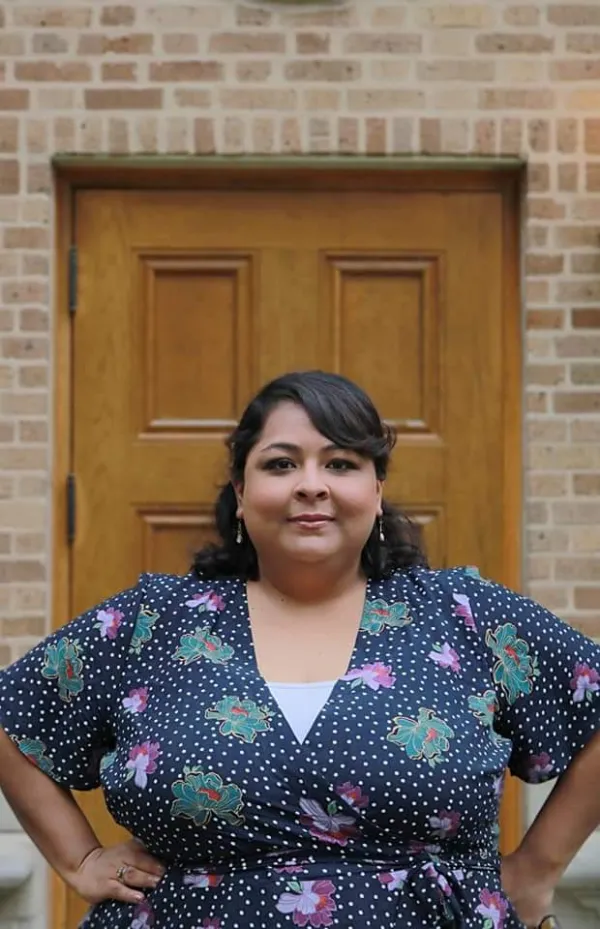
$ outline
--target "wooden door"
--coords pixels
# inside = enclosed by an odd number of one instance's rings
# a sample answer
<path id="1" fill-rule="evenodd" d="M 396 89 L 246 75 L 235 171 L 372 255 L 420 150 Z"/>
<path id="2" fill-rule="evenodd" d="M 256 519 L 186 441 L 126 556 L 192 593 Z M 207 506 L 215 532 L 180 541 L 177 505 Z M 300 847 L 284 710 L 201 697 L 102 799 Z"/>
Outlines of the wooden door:
<path id="1" fill-rule="evenodd" d="M 75 615 L 134 581 L 141 571 L 187 571 L 194 549 L 212 533 L 212 503 L 224 473 L 224 440 L 251 394 L 265 381 L 285 371 L 318 367 L 346 374 L 367 389 L 400 437 L 386 493 L 422 523 L 433 566 L 473 563 L 494 577 L 512 582 L 509 533 L 518 533 L 515 508 L 505 510 L 514 488 L 506 465 L 510 452 L 514 365 L 519 343 L 507 346 L 507 317 L 514 307 L 513 246 L 506 230 L 517 226 L 501 188 L 429 190 L 418 176 L 413 187 L 383 190 L 321 184 L 311 189 L 264 189 L 128 190 L 84 189 L 75 196 L 76 236 L 79 264 L 78 306 L 73 333 L 72 469 L 77 479 L 77 528 L 72 548 L 71 609 Z M 97 794 L 80 798 L 103 842 L 117 840 L 118 834 Z M 84 908 L 67 894 L 64 925 L 74 927 Z M 514 828 L 516 807 L 506 813 Z"/>

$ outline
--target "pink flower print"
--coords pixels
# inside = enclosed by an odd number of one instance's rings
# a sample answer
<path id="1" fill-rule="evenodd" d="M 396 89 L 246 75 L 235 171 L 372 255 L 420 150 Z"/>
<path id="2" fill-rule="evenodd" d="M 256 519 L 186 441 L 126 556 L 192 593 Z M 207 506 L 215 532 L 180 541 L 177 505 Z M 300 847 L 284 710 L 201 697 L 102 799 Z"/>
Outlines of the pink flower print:
<path id="1" fill-rule="evenodd" d="M 280 867 L 276 867 L 273 869 L 276 873 L 293 874 L 301 873 L 304 871 L 304 867 L 296 864 L 289 864 Z"/>
<path id="2" fill-rule="evenodd" d="M 486 926 L 490 929 L 503 929 L 508 908 L 506 900 L 500 892 L 493 892 L 488 889 L 485 889 L 480 892 L 480 904 L 475 911 L 483 916 L 487 921 Z"/>
<path id="3" fill-rule="evenodd" d="M 107 638 L 113 641 L 116 637 L 124 616 L 122 612 L 111 607 L 105 610 L 99 610 L 96 616 L 95 628 L 99 629 L 101 638 Z"/>
<path id="4" fill-rule="evenodd" d="M 554 764 L 547 753 L 541 753 L 538 755 L 533 755 L 528 759 L 527 768 L 529 779 L 531 783 L 538 783 L 546 780 L 553 770 Z"/>
<path id="5" fill-rule="evenodd" d="M 223 610 L 225 605 L 223 599 L 212 590 L 205 593 L 194 594 L 191 599 L 186 601 L 186 606 L 197 609 L 202 612 L 217 612 Z"/>
<path id="6" fill-rule="evenodd" d="M 402 889 L 408 877 L 408 870 L 391 870 L 393 871 L 381 873 L 377 875 L 378 880 L 386 887 L 388 891 L 393 891 L 397 889 Z"/>
<path id="7" fill-rule="evenodd" d="M 381 688 L 390 688 L 394 685 L 396 678 L 391 672 L 391 667 L 379 662 L 371 664 L 366 664 L 360 668 L 350 670 L 343 676 L 342 680 L 347 681 L 353 680 L 352 687 L 356 687 L 363 683 L 372 690 L 376 691 Z"/>
<path id="8" fill-rule="evenodd" d="M 133 919 L 130 925 L 130 929 L 149 929 L 154 926 L 155 920 L 154 913 L 151 906 L 147 900 L 142 900 L 135 908 L 133 914 Z"/>
<path id="9" fill-rule="evenodd" d="M 281 913 L 293 915 L 293 924 L 302 927 L 309 926 L 315 929 L 332 925 L 333 921 L 332 914 L 336 907 L 333 897 L 335 886 L 330 880 L 316 880 L 314 881 L 293 881 L 287 885 L 288 891 L 281 894 L 275 908 Z"/>
<path id="10" fill-rule="evenodd" d="M 493 790 L 496 797 L 499 798 L 502 796 L 504 784 L 504 774 L 501 774 L 494 778 L 493 783 Z"/>
<path id="11" fill-rule="evenodd" d="M 148 687 L 141 687 L 130 690 L 128 696 L 122 699 L 122 704 L 126 711 L 133 714 L 140 713 L 146 709 L 148 701 Z"/>
<path id="12" fill-rule="evenodd" d="M 460 660 L 458 655 L 454 649 L 453 650 L 447 642 L 440 646 L 435 644 L 434 650 L 429 653 L 428 657 L 435 662 L 441 667 L 445 669 L 449 669 L 454 672 L 459 673 L 461 672 Z"/>
<path id="13" fill-rule="evenodd" d="M 411 840 L 409 844 L 409 853 L 413 855 L 419 855 L 423 853 L 433 856 L 437 856 L 441 852 L 441 848 L 439 845 L 425 842 L 418 840 Z"/>
<path id="14" fill-rule="evenodd" d="M 453 598 L 456 605 L 454 608 L 455 615 L 463 619 L 466 627 L 474 631 L 477 629 L 471 607 L 470 600 L 467 596 L 463 594 L 453 593 Z"/>
<path id="15" fill-rule="evenodd" d="M 204 870 L 199 870 L 186 873 L 183 878 L 183 885 L 201 888 L 213 888 L 219 886 L 223 880 L 223 875 L 211 873 Z"/>
<path id="16" fill-rule="evenodd" d="M 143 789 L 147 786 L 147 775 L 155 772 L 157 767 L 156 762 L 157 757 L 161 754 L 159 750 L 159 743 L 154 743 L 147 741 L 139 745 L 135 746 L 130 750 L 129 759 L 126 763 L 126 768 L 128 772 L 126 779 L 134 778 L 134 782 L 136 786 Z"/>
<path id="17" fill-rule="evenodd" d="M 585 701 L 593 701 L 593 695 L 600 690 L 600 677 L 597 671 L 584 663 L 578 663 L 575 666 L 570 686 L 573 691 L 573 702 L 578 703 Z"/>
<path id="18" fill-rule="evenodd" d="M 221 921 L 220 918 L 213 918 L 205 917 L 201 925 L 202 929 L 220 929 L 221 925 Z"/>
<path id="19" fill-rule="evenodd" d="M 430 816 L 430 823 L 432 830 L 432 834 L 438 838 L 443 839 L 447 839 L 455 836 L 459 828 L 460 820 L 460 814 L 457 812 L 442 811 L 436 816 Z"/>
<path id="20" fill-rule="evenodd" d="M 350 838 L 355 837 L 358 833 L 354 817 L 337 813 L 337 806 L 334 802 L 329 804 L 327 811 L 314 799 L 300 798 L 300 806 L 303 812 L 300 817 L 301 824 L 309 827 L 311 835 L 323 842 L 345 846 Z"/>
<path id="21" fill-rule="evenodd" d="M 346 782 L 336 788 L 336 793 L 352 807 L 356 809 L 363 809 L 369 804 L 369 797 L 361 793 L 361 787 L 352 785 L 350 782 Z"/>

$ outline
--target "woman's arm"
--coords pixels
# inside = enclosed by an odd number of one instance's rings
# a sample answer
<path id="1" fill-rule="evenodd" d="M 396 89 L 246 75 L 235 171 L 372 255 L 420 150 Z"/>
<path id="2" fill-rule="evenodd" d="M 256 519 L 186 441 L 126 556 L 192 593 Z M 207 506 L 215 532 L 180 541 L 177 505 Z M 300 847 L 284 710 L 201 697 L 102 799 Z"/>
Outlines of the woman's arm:
<path id="1" fill-rule="evenodd" d="M 561 777 L 520 844 L 516 852 L 504 859 L 502 869 L 504 887 L 522 920 L 528 925 L 536 926 L 550 910 L 554 891 L 562 875 L 583 844 L 600 822 L 600 731 L 588 743 L 574 758 Z"/>
<path id="2" fill-rule="evenodd" d="M 556 883 L 587 838 L 600 824 L 600 731 L 588 743 L 574 758 L 558 782 L 522 841 L 518 852 L 524 861 L 529 861 L 538 872 L 547 876 L 550 882 Z"/>
<path id="3" fill-rule="evenodd" d="M 94 903 L 107 898 L 118 899 L 128 903 L 138 903 L 144 895 L 133 888 L 154 887 L 164 872 L 163 867 L 145 851 L 141 845 L 133 841 L 107 849 L 102 847 L 90 825 L 69 791 L 56 783 L 23 755 L 0 726 L 0 787 L 20 823 L 49 864 L 67 884 L 88 901 Z M 127 885 L 117 880 L 117 869 L 125 866 Z"/>

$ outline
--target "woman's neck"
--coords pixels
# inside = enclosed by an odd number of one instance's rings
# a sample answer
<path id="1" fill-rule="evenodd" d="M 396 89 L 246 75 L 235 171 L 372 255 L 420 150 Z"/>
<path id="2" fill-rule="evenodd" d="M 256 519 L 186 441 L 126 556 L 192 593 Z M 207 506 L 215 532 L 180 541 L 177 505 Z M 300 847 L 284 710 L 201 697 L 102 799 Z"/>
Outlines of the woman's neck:
<path id="1" fill-rule="evenodd" d="M 273 600 L 293 602 L 299 605 L 309 606 L 335 600 L 360 588 L 364 589 L 366 582 L 359 563 L 343 569 L 329 568 L 320 564 L 298 564 L 292 565 L 259 565 L 259 579 L 256 583 L 261 587 L 264 594 Z"/>

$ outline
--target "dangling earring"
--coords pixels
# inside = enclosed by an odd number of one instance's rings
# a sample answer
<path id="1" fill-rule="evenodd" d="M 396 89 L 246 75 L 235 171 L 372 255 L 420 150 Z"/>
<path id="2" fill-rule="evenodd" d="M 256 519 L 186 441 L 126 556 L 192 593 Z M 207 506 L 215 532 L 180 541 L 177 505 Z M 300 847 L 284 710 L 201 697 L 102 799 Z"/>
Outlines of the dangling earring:
<path id="1" fill-rule="evenodd" d="M 385 535 L 382 516 L 378 516 L 379 537 L 379 541 L 382 543 L 386 542 L 385 541 Z"/>
<path id="2" fill-rule="evenodd" d="M 242 520 L 238 518 L 237 527 L 237 531 L 235 540 L 238 545 L 242 544 L 243 540 Z"/>

